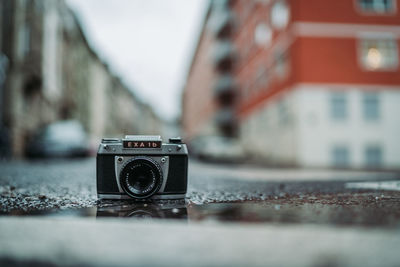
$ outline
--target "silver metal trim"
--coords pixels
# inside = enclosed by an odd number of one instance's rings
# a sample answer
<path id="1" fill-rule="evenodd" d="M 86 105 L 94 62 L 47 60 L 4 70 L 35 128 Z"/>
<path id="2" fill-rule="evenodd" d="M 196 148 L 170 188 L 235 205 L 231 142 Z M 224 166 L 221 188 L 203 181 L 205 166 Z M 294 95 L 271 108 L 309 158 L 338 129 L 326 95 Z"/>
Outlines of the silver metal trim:
<path id="1" fill-rule="evenodd" d="M 166 185 L 168 175 L 169 167 L 169 156 L 152 156 L 148 158 L 150 158 L 157 162 L 160 166 L 162 170 L 162 177 L 163 181 L 159 191 L 157 192 L 164 192 Z M 131 159 L 137 157 L 135 156 L 126 156 L 120 155 L 122 156 L 116 156 L 114 157 L 115 175 L 118 188 L 118 189 L 120 193 L 124 193 L 124 191 L 121 186 L 120 183 L 119 179 L 119 175 L 124 164 Z M 118 162 L 119 157 L 124 159 L 120 162 Z M 164 157 L 165 161 L 166 162 L 161 162 L 164 160 L 162 160 Z"/>
<path id="2" fill-rule="evenodd" d="M 144 141 L 162 141 L 162 139 L 160 135 L 125 135 L 125 139 L 124 140 Z"/>
<path id="3" fill-rule="evenodd" d="M 125 194 L 99 194 L 97 195 L 98 199 L 111 199 L 122 200 L 126 200 L 131 199 L 129 200 L 134 200 L 134 198 L 132 198 L 129 196 Z M 184 199 L 186 196 L 186 194 L 163 194 L 165 195 L 159 194 L 156 194 L 147 199 Z"/>
<path id="4" fill-rule="evenodd" d="M 126 155 L 159 155 L 157 156 L 166 155 L 171 155 L 169 156 L 178 155 L 188 155 L 188 152 L 186 144 L 178 144 L 162 143 L 161 149 L 149 148 L 133 149 L 135 148 L 123 148 L 122 141 L 113 143 L 100 143 L 97 154 L 101 155 L 102 154 L 111 154 L 123 156 Z M 107 144 L 107 148 L 104 148 L 103 144 Z"/>

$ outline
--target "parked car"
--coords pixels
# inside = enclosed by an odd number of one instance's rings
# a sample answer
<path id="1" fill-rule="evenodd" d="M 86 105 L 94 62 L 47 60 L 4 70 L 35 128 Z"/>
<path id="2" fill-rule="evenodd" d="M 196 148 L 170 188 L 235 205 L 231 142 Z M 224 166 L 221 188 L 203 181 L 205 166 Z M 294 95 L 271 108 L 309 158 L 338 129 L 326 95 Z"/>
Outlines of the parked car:
<path id="1" fill-rule="evenodd" d="M 67 120 L 53 123 L 41 130 L 32 138 L 27 147 L 26 154 L 29 157 L 81 157 L 89 155 L 89 148 L 88 137 L 81 124 L 75 120 Z"/>
<path id="2" fill-rule="evenodd" d="M 244 160 L 244 152 L 240 143 L 236 139 L 219 136 L 203 136 L 195 139 L 190 142 L 190 154 L 200 159 L 205 161 L 224 162 L 239 162 Z"/>

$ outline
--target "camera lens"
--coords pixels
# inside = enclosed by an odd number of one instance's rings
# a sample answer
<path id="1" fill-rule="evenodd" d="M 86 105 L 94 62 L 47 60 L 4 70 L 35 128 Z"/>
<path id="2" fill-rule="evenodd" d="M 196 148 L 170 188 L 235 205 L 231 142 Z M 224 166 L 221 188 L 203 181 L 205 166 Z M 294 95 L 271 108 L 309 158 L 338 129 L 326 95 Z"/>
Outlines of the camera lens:
<path id="1" fill-rule="evenodd" d="M 124 191 L 130 196 L 134 198 L 147 198 L 151 196 L 159 190 L 162 183 L 162 172 L 159 164 L 152 159 L 147 157 L 136 157 L 126 163 L 123 167 L 119 177 L 121 186 Z"/>

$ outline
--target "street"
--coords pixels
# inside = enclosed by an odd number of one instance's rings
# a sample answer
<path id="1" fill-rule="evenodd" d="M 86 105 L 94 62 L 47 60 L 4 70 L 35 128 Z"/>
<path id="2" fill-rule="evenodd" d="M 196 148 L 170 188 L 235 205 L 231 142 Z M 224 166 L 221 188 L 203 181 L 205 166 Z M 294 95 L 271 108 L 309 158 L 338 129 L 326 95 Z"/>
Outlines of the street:
<path id="1" fill-rule="evenodd" d="M 189 183 L 186 201 L 131 202 L 127 201 L 97 201 L 95 163 L 94 158 L 73 160 L 0 162 L 0 189 L 0 256 L 0 265 L 30 264 L 36 266 L 68 265 L 139 266 L 241 266 L 245 265 L 254 266 L 398 266 L 400 261 L 397 249 L 400 244 L 400 173 L 394 172 L 350 171 L 306 169 L 270 169 L 248 165 L 226 165 L 206 164 L 192 160 L 189 166 Z"/>
<path id="2" fill-rule="evenodd" d="M 176 0 L 160 1 L 0 0 L 0 267 L 15 266 L 191 266 L 302 266 L 306 267 L 371 266 L 400 267 L 400 116 L 400 23 L 399 0 L 310 1 L 304 0 Z"/>

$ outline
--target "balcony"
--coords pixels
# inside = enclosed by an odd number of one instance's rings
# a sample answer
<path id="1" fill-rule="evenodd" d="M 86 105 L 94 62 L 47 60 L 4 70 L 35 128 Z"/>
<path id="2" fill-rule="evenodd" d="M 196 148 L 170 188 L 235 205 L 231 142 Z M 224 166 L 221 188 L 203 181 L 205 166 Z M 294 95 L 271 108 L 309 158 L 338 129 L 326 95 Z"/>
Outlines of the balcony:
<path id="1" fill-rule="evenodd" d="M 220 71 L 230 71 L 233 67 L 233 65 L 236 59 L 236 53 L 233 45 L 232 42 L 228 41 L 221 41 L 216 43 L 213 56 L 215 67 Z"/>
<path id="2" fill-rule="evenodd" d="M 232 33 L 234 29 L 235 23 L 235 18 L 233 12 L 232 12 L 228 9 L 220 10 L 216 9 L 218 10 L 214 10 L 211 21 L 210 26 L 216 37 L 220 39 L 224 39 L 229 38 L 229 37 Z"/>
<path id="3" fill-rule="evenodd" d="M 236 88 L 237 88 L 233 77 L 229 74 L 222 74 L 216 82 L 214 88 L 214 92 L 216 97 L 220 103 L 220 104 L 225 105 L 223 106 L 232 104 L 235 96 Z"/>
<path id="4" fill-rule="evenodd" d="M 237 123 L 236 116 L 233 109 L 229 108 L 225 107 L 227 108 L 222 108 L 216 113 L 215 118 L 216 125 L 224 136 L 232 137 L 235 136 L 236 132 L 236 127 Z"/>

